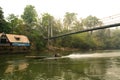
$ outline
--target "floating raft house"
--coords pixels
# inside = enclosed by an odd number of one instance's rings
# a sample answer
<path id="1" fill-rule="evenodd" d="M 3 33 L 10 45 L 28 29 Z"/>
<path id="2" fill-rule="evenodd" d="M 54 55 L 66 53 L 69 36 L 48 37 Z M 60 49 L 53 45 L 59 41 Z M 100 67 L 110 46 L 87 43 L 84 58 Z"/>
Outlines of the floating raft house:
<path id="1" fill-rule="evenodd" d="M 24 49 L 24 50 L 29 48 L 30 46 L 30 42 L 28 38 L 26 37 L 28 36 L 22 35 L 10 34 L 0 33 L 0 48 L 1 50 L 5 49 L 3 50 L 8 49 L 16 49 L 20 50 Z"/>

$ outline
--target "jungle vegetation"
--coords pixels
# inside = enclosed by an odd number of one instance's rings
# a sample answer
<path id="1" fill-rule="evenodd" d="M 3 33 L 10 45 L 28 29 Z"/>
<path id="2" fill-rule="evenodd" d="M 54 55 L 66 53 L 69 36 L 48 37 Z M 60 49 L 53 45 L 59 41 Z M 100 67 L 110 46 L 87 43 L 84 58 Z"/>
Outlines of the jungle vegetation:
<path id="1" fill-rule="evenodd" d="M 48 13 L 42 13 L 39 17 L 34 6 L 30 5 L 27 5 L 24 9 L 24 10 L 23 14 L 19 15 L 15 15 L 11 13 L 8 17 L 4 17 L 4 13 L 1 7 L 0 8 L 0 33 L 5 32 L 5 33 L 14 34 L 20 34 L 28 36 L 29 40 L 30 38 L 31 45 L 31 49 L 36 50 L 48 49 L 47 48 L 48 44 L 46 39 L 45 38 L 63 34 L 70 32 L 82 30 L 90 28 L 93 28 L 97 26 L 100 26 L 104 23 L 98 20 L 100 19 L 95 16 L 89 15 L 88 17 L 84 18 L 78 18 L 76 13 L 66 12 L 63 19 L 58 19 Z M 114 29 L 106 29 L 90 32 L 88 32 L 77 34 L 66 36 L 52 40 L 50 42 L 51 45 L 55 47 L 72 48 L 83 49 L 87 50 L 92 49 L 120 49 L 120 29 L 118 28 Z"/>

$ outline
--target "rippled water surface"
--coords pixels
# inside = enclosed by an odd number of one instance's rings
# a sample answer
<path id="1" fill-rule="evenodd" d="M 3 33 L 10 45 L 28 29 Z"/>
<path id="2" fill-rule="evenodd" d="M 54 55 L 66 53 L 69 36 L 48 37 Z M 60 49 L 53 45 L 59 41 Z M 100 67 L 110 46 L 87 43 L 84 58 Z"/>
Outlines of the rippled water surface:
<path id="1" fill-rule="evenodd" d="M 72 52 L 68 55 L 67 55 L 57 58 L 47 56 L 49 57 L 42 59 L 29 59 L 25 57 L 26 55 L 28 56 L 31 54 L 4 54 L 0 55 L 0 80 L 120 80 L 120 50 L 108 50 L 108 51 L 90 52 L 86 53 L 78 52 Z M 39 54 L 41 54 L 40 52 Z"/>

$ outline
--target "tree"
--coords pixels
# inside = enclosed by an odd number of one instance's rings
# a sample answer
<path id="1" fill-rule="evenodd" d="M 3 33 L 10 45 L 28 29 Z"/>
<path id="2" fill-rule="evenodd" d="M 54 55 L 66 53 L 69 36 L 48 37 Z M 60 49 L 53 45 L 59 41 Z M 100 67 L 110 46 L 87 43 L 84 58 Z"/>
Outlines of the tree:
<path id="1" fill-rule="evenodd" d="M 9 33 L 11 29 L 10 30 L 9 23 L 5 21 L 2 9 L 0 6 L 0 32 L 2 32 Z"/>
<path id="2" fill-rule="evenodd" d="M 63 26 L 60 20 L 55 19 L 54 21 L 53 30 L 53 36 L 56 36 L 62 34 L 63 28 Z"/>
<path id="3" fill-rule="evenodd" d="M 34 27 L 37 21 L 37 16 L 38 16 L 34 6 L 31 5 L 27 5 L 24 10 L 24 12 L 22 16 L 21 16 L 24 22 L 32 28 Z"/>
<path id="4" fill-rule="evenodd" d="M 22 18 L 24 22 L 25 23 L 21 26 L 24 26 L 24 31 L 26 36 L 27 35 L 32 42 L 33 40 L 33 36 L 32 38 L 33 30 L 36 26 L 37 22 L 37 17 L 38 19 L 37 14 L 37 13 L 34 6 L 30 5 L 27 5 L 24 9 L 23 15 L 21 15 Z"/>
<path id="5" fill-rule="evenodd" d="M 120 29 L 117 29 L 112 32 L 111 41 L 110 43 L 112 48 L 115 49 L 120 49 L 120 36 L 119 38 L 120 34 Z"/>
<path id="6" fill-rule="evenodd" d="M 3 30 L 5 22 L 2 9 L 0 6 L 0 32 L 3 32 Z"/>
<path id="7" fill-rule="evenodd" d="M 86 17 L 88 18 L 83 19 L 83 26 L 88 27 L 86 28 L 90 28 L 98 26 L 102 24 L 101 20 L 100 22 L 99 19 L 97 17 L 93 16 L 89 15 L 91 16 Z"/>
<path id="8" fill-rule="evenodd" d="M 7 18 L 7 19 L 10 24 L 11 29 L 11 33 L 16 33 L 16 30 L 15 30 L 18 26 L 19 25 L 19 21 L 18 16 L 13 15 L 15 14 L 10 14 Z"/>
<path id="9" fill-rule="evenodd" d="M 73 26 L 73 23 L 77 20 L 76 15 L 76 13 L 72 13 L 66 12 L 66 13 L 63 20 L 65 29 L 67 30 L 71 30 Z"/>
<path id="10" fill-rule="evenodd" d="M 84 28 L 82 23 L 80 19 L 80 21 L 78 20 L 77 20 L 74 22 L 73 29 L 75 31 L 83 30 Z"/>
<path id="11" fill-rule="evenodd" d="M 54 17 L 47 13 L 44 13 L 42 16 L 41 27 L 41 29 L 40 27 L 42 34 L 43 32 L 44 37 L 51 37 L 53 32 L 53 27 L 55 22 L 54 21 Z"/>
<path id="12" fill-rule="evenodd" d="M 3 12 L 1 6 L 0 8 L 0 20 L 4 20 L 4 17 Z"/>

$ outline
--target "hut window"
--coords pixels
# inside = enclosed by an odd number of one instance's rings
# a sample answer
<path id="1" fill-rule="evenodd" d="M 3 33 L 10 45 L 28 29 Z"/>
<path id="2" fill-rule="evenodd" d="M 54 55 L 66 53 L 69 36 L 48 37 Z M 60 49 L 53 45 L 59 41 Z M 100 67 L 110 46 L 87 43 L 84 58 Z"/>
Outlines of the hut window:
<path id="1" fill-rule="evenodd" d="M 2 34 L 0 42 L 2 43 L 6 43 L 7 41 L 6 37 L 7 36 L 3 35 Z"/>
<path id="2" fill-rule="evenodd" d="M 6 43 L 6 39 L 1 39 L 1 43 Z"/>
<path id="3" fill-rule="evenodd" d="M 15 37 L 17 36 L 13 37 L 18 41 L 20 40 L 20 37 Z"/>

